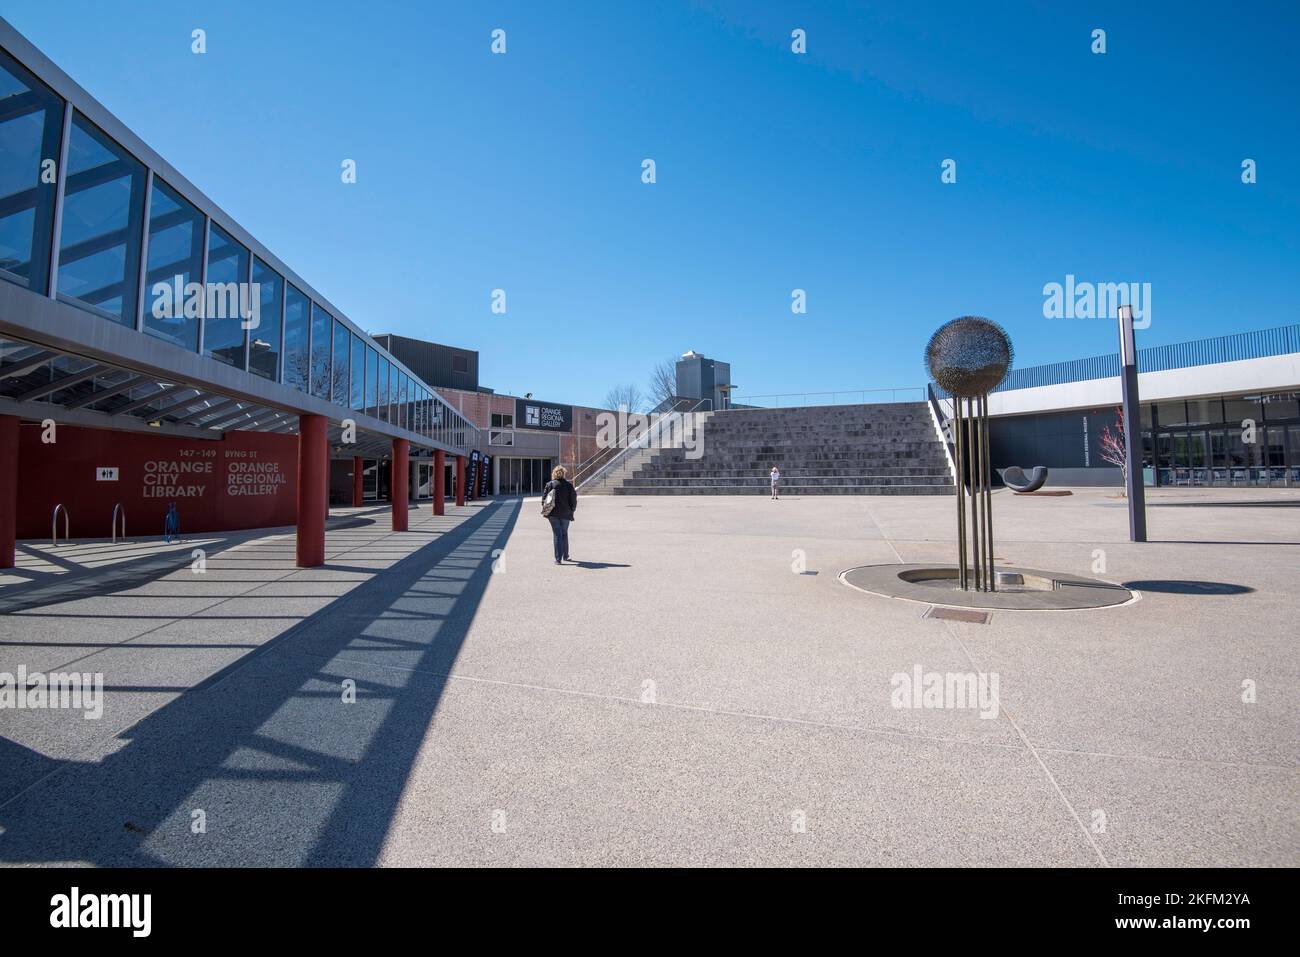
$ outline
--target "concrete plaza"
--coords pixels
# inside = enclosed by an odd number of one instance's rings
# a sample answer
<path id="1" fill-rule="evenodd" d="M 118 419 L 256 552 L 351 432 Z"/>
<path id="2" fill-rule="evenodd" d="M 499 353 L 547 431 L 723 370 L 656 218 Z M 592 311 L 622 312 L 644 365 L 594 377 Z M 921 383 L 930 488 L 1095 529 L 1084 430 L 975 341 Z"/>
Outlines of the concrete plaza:
<path id="1" fill-rule="evenodd" d="M 296 569 L 291 530 L 206 536 L 169 551 L 156 544 L 20 546 L 20 568 L 0 579 L 0 672 L 102 672 L 106 689 L 102 719 L 69 710 L 0 710 L 0 861 L 6 864 L 201 865 L 1294 865 L 1300 863 L 1300 668 L 1294 646 L 1300 614 L 1300 493 L 1283 490 L 1154 490 L 1149 497 L 1150 544 L 1128 544 L 1125 505 L 1108 490 L 1076 490 L 1072 497 L 995 496 L 998 563 L 1125 582 L 1141 596 L 1125 606 L 1086 611 L 994 611 L 987 625 L 923 618 L 929 606 L 863 594 L 837 579 L 843 569 L 873 563 L 952 561 L 951 497 L 584 497 L 571 533 L 574 565 L 555 566 L 536 500 L 509 499 L 412 513 L 411 532 L 392 534 L 384 509 L 335 511 L 323 568 Z M 895 708 L 891 677 L 923 672 L 997 676 L 998 713 L 988 718 L 972 707 Z"/>

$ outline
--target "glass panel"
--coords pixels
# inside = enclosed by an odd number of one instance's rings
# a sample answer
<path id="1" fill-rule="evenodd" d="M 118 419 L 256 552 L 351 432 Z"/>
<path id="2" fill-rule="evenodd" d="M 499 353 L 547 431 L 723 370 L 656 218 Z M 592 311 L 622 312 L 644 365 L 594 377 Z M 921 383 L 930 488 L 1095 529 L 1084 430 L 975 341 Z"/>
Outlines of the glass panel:
<path id="1" fill-rule="evenodd" d="M 1258 425 L 1264 421 L 1263 408 L 1258 396 L 1225 398 L 1224 402 L 1225 410 L 1225 423 L 1236 428 L 1244 428 L 1242 422 L 1249 420 Z"/>
<path id="2" fill-rule="evenodd" d="M 57 291 L 60 298 L 72 301 L 116 322 L 131 326 L 135 324 L 142 230 L 145 171 L 142 165 L 79 115 L 74 115 L 68 153 L 62 220 Z"/>
<path id="3" fill-rule="evenodd" d="M 1174 484 L 1172 438 L 1171 434 L 1157 434 L 1157 484 L 1162 486 Z"/>
<path id="4" fill-rule="evenodd" d="M 1207 438 L 1205 432 L 1192 432 L 1188 438 L 1188 447 L 1191 470 L 1191 485 L 1207 485 L 1210 479 L 1207 470 Z"/>
<path id="5" fill-rule="evenodd" d="M 396 426 L 397 420 L 397 410 L 396 405 L 398 398 L 400 383 L 400 371 L 396 365 L 392 365 L 390 369 L 389 390 L 389 416 L 388 421 Z"/>
<path id="6" fill-rule="evenodd" d="M 186 285 L 198 282 L 201 275 L 205 218 L 201 212 L 159 179 L 155 178 L 151 192 L 144 328 L 146 332 L 193 352 L 198 350 L 199 318 L 202 312 L 202 296 L 187 294 Z"/>
<path id="7" fill-rule="evenodd" d="M 1219 397 L 1207 399 L 1192 399 L 1187 401 L 1187 425 L 1203 425 L 1218 424 L 1223 422 L 1222 401 Z"/>
<path id="8" fill-rule="evenodd" d="M 283 378 L 284 383 L 305 392 L 309 390 L 309 344 L 310 300 L 300 291 L 290 284 L 286 286 L 285 303 L 284 369 Z"/>
<path id="9" fill-rule="evenodd" d="M 1266 420 L 1271 423 L 1294 420 L 1300 416 L 1300 411 L 1297 407 L 1297 395 L 1293 393 L 1277 393 L 1264 396 L 1264 401 Z"/>
<path id="10" fill-rule="evenodd" d="M 374 348 L 366 346 L 366 358 L 365 397 L 366 413 L 372 416 L 377 416 L 378 394 L 378 383 L 379 367 L 378 354 Z"/>
<path id="11" fill-rule="evenodd" d="M 1211 432 L 1210 437 L 1210 458 L 1211 480 L 1213 484 L 1221 485 L 1230 483 L 1230 475 L 1228 471 L 1228 457 L 1226 436 L 1225 432 Z"/>
<path id="12" fill-rule="evenodd" d="M 58 160 L 63 114 L 63 102 L 15 61 L 0 51 L 0 277 L 43 293 L 48 289 L 49 263 L 56 184 L 52 174 Z"/>
<path id="13" fill-rule="evenodd" d="M 1280 428 L 1268 428 L 1264 451 L 1264 463 L 1267 469 L 1268 480 L 1269 484 L 1284 484 L 1287 478 L 1286 469 L 1286 451 L 1284 430 Z"/>
<path id="14" fill-rule="evenodd" d="M 363 340 L 355 334 L 351 334 L 351 356 L 350 360 L 351 372 L 350 406 L 357 411 L 364 410 L 365 384 L 364 378 L 365 372 L 365 345 Z"/>
<path id="15" fill-rule="evenodd" d="M 389 387 L 388 383 L 390 364 L 388 358 L 381 358 L 379 363 L 378 384 L 378 417 L 386 423 L 389 419 L 388 391 Z"/>
<path id="16" fill-rule="evenodd" d="M 250 341 L 249 370 L 272 380 L 277 378 L 282 326 L 281 313 L 284 284 L 282 277 L 255 256 L 252 276 L 260 312 L 256 318 L 256 325 L 249 330 Z"/>
<path id="17" fill-rule="evenodd" d="M 317 305 L 312 302 L 311 312 L 311 394 L 328 401 L 331 396 L 330 363 L 332 317 Z"/>
<path id="18" fill-rule="evenodd" d="M 1185 402 L 1177 400 L 1168 402 L 1159 402 L 1156 411 L 1158 425 L 1162 428 L 1187 424 Z"/>
<path id="19" fill-rule="evenodd" d="M 1288 483 L 1294 485 L 1300 485 L 1300 426 L 1292 426 L 1287 429 L 1288 433 L 1288 447 L 1289 451 L 1288 470 Z"/>
<path id="20" fill-rule="evenodd" d="M 333 324 L 333 362 L 334 374 L 331 400 L 336 404 L 347 406 L 349 401 L 349 391 L 350 375 L 349 360 L 351 348 L 351 333 L 341 321 L 335 320 Z"/>
<path id="21" fill-rule="evenodd" d="M 244 317 L 250 312 L 245 303 L 249 270 L 249 251 L 213 222 L 209 230 L 208 259 L 205 288 L 204 354 L 241 369 L 245 367 L 245 340 Z"/>

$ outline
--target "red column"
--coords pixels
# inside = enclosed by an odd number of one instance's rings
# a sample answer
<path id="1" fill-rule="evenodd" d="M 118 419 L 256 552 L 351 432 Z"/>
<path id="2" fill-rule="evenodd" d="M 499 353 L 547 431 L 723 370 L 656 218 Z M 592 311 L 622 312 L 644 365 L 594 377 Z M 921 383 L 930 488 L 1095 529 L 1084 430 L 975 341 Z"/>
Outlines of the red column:
<path id="1" fill-rule="evenodd" d="M 299 421 L 298 487 L 298 520 L 296 550 L 298 567 L 316 567 L 325 563 L 325 520 L 328 509 L 328 473 L 329 457 L 327 422 L 325 417 L 318 415 L 301 415 Z"/>
<path id="2" fill-rule="evenodd" d="M 353 482 L 352 503 L 354 507 L 359 507 L 363 505 L 364 498 L 363 483 L 364 460 L 360 457 L 353 457 Z"/>
<path id="3" fill-rule="evenodd" d="M 409 444 L 409 439 L 394 439 L 391 466 L 392 502 L 392 531 L 408 531 Z"/>
<path id="4" fill-rule="evenodd" d="M 466 461 L 464 456 L 457 455 L 456 460 L 456 506 L 464 506 L 466 498 Z"/>
<path id="5" fill-rule="evenodd" d="M 443 450 L 435 450 L 434 454 L 433 497 L 433 515 L 441 515 L 445 514 L 445 454 Z"/>
<path id="6" fill-rule="evenodd" d="M 0 568 L 11 568 L 15 566 L 15 557 L 20 420 L 17 416 L 0 415 Z"/>

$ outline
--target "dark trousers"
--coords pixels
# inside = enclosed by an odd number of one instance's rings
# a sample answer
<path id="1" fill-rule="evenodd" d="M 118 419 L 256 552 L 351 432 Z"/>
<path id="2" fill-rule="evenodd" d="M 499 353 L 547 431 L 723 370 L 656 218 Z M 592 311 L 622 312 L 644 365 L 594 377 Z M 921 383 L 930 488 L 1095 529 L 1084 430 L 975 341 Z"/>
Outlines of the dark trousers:
<path id="1" fill-rule="evenodd" d="M 567 519 L 549 518 L 553 533 L 554 551 L 555 560 L 568 559 L 569 553 L 568 528 L 571 520 Z"/>

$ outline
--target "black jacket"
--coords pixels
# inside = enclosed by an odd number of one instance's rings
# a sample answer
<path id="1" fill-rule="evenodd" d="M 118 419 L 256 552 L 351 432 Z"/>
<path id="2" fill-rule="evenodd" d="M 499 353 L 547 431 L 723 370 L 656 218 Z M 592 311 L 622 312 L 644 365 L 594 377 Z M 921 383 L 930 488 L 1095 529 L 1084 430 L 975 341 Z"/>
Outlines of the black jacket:
<path id="1" fill-rule="evenodd" d="M 566 478 L 549 481 L 543 490 L 543 498 L 550 489 L 556 489 L 555 505 L 548 518 L 564 519 L 573 520 L 577 505 L 577 495 L 575 487 Z"/>

